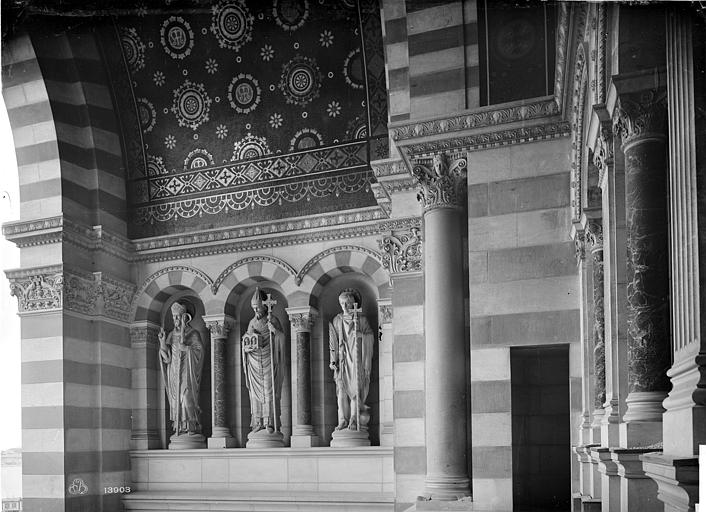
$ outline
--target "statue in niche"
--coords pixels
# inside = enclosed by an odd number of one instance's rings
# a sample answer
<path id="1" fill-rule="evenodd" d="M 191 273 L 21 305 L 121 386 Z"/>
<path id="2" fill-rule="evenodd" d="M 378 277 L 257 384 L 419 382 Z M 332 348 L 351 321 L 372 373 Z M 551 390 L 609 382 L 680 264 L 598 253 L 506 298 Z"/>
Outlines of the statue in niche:
<path id="1" fill-rule="evenodd" d="M 170 418 L 173 424 L 173 434 L 169 448 L 188 448 L 199 447 L 204 441 L 199 420 L 200 410 L 198 401 L 204 358 L 204 346 L 199 332 L 191 327 L 192 315 L 188 313 L 185 303 L 174 302 L 171 307 L 174 329 L 167 335 L 162 327 L 158 335 L 160 362 L 161 369 L 170 409 Z"/>
<path id="2" fill-rule="evenodd" d="M 272 313 L 272 308 L 276 301 L 272 300 L 270 295 L 257 288 L 250 303 L 256 315 L 250 322 L 242 340 L 242 362 L 249 394 L 251 411 L 251 431 L 248 437 L 247 447 L 263 447 L 282 446 L 283 437 L 279 429 L 279 399 L 284 371 L 281 367 L 284 352 L 285 334 L 278 319 Z"/>
<path id="3" fill-rule="evenodd" d="M 338 422 L 333 434 L 332 446 L 355 446 L 369 444 L 367 428 L 370 418 L 370 409 L 365 403 L 368 394 L 371 376 L 374 334 L 367 319 L 362 314 L 360 293 L 353 289 L 346 289 L 341 292 L 338 298 L 342 312 L 335 316 L 329 324 L 329 332 L 330 368 L 333 372 L 336 388 L 338 415 Z M 352 436 L 361 439 L 341 441 L 342 437 Z"/>

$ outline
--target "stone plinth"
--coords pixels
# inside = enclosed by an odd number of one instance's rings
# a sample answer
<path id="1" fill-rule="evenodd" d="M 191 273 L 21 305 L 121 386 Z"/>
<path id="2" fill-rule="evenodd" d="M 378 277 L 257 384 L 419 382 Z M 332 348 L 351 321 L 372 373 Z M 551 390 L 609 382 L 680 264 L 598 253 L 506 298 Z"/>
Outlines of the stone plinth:
<path id="1" fill-rule="evenodd" d="M 329 446 L 336 448 L 345 448 L 366 446 L 370 446 L 369 436 L 367 430 L 359 430 L 361 431 L 346 429 L 334 430 L 332 434 L 332 440 Z"/>
<path id="2" fill-rule="evenodd" d="M 601 496 L 602 510 L 609 512 L 613 510 L 620 510 L 620 478 L 618 474 L 618 466 L 612 459 L 610 449 L 606 447 L 591 448 L 591 454 L 592 458 L 597 464 L 597 470 L 600 474 L 601 488 Z"/>
<path id="3" fill-rule="evenodd" d="M 664 512 L 664 505 L 657 497 L 657 484 L 644 473 L 640 456 L 653 450 L 651 449 L 628 449 L 616 448 L 611 450 L 611 458 L 618 468 L 618 474 L 620 478 L 620 507 L 614 510 L 649 512 Z"/>
<path id="4" fill-rule="evenodd" d="M 263 429 L 257 432 L 252 432 L 248 434 L 248 440 L 246 444 L 246 448 L 278 448 L 284 446 L 284 435 L 280 432 L 270 432 L 266 429 Z"/>
<path id="5" fill-rule="evenodd" d="M 664 510 L 670 512 L 693 512 L 699 497 L 699 463 L 698 458 L 674 457 L 660 453 L 649 453 L 641 456 L 645 474 L 657 483 L 659 500 L 664 503 Z"/>
<path id="6" fill-rule="evenodd" d="M 201 434 L 193 434 L 184 433 L 177 435 L 171 435 L 168 450 L 179 450 L 198 449 L 206 447 L 206 438 Z"/>

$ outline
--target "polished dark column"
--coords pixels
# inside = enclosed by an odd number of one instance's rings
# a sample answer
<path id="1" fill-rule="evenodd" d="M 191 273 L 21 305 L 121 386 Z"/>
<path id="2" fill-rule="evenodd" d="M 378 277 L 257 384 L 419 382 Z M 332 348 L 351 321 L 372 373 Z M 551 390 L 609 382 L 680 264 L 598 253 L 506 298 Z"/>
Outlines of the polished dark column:
<path id="1" fill-rule="evenodd" d="M 591 253 L 592 285 L 593 309 L 594 313 L 592 334 L 593 344 L 594 376 L 594 409 L 600 412 L 595 414 L 598 418 L 602 412 L 606 397 L 605 337 L 604 279 L 603 256 L 603 239 L 602 218 L 589 219 L 586 232 L 586 241 Z"/>
<path id="2" fill-rule="evenodd" d="M 296 369 L 295 406 L 295 423 L 292 430 L 291 447 L 310 447 L 318 445 L 318 438 L 315 434 L 312 424 L 312 387 L 311 364 L 311 330 L 317 314 L 315 310 L 309 307 L 303 308 L 287 308 L 295 342 L 295 365 Z"/>
<path id="3" fill-rule="evenodd" d="M 204 318 L 207 327 L 211 335 L 211 359 L 212 397 L 212 434 L 208 441 L 208 448 L 226 448 L 235 446 L 235 440 L 232 436 L 227 421 L 227 404 L 225 374 L 226 343 L 230 326 L 229 320 L 221 318 L 216 319 L 212 318 Z"/>
<path id="4" fill-rule="evenodd" d="M 621 431 L 621 445 L 627 447 L 658 442 L 661 438 L 662 403 L 670 386 L 666 373 L 670 365 L 668 236 L 667 203 L 666 91 L 662 88 L 648 88 L 653 84 L 660 84 L 660 77 L 651 75 L 639 78 L 633 77 L 626 80 L 618 80 L 619 101 L 615 131 L 620 135 L 625 159 L 628 287 L 628 373 L 629 393 L 626 400 L 627 410 L 623 418 L 625 424 L 636 423 L 634 428 Z"/>

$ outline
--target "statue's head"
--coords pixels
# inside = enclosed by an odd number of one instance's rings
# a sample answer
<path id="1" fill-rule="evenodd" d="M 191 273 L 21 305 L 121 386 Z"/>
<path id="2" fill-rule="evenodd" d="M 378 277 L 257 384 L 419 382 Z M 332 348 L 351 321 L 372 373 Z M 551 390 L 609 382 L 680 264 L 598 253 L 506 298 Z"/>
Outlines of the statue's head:
<path id="1" fill-rule="evenodd" d="M 267 313 L 267 308 L 264 303 L 267 298 L 267 294 L 261 290 L 257 287 L 252 297 L 251 302 L 251 306 L 259 319 Z"/>
<path id="2" fill-rule="evenodd" d="M 353 307 L 357 305 L 357 308 L 361 308 L 362 303 L 360 293 L 356 290 L 351 288 L 349 289 L 344 289 L 339 295 L 338 299 L 342 310 L 344 314 L 349 314 L 353 308 Z"/>
<path id="3" fill-rule="evenodd" d="M 174 328 L 180 328 L 183 321 L 185 324 L 189 322 L 186 317 L 189 317 L 187 310 L 185 305 L 179 302 L 174 302 L 171 307 L 171 311 L 174 323 Z"/>

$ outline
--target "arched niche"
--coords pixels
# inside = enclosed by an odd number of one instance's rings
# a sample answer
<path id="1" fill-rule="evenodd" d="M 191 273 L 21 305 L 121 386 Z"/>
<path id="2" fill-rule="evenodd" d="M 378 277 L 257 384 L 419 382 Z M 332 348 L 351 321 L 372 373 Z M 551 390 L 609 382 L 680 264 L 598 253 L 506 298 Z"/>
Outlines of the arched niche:
<path id="1" fill-rule="evenodd" d="M 251 423 L 251 413 L 249 393 L 246 385 L 243 367 L 241 342 L 242 336 L 246 333 L 249 322 L 255 316 L 251 305 L 251 300 L 257 287 L 269 294 L 277 303 L 273 308 L 273 314 L 279 321 L 285 334 L 284 355 L 281 369 L 284 373 L 279 402 L 279 420 L 284 437 L 285 447 L 289 445 L 292 430 L 291 395 L 291 339 L 289 318 L 286 310 L 288 302 L 281 288 L 278 284 L 268 280 L 256 280 L 244 287 L 239 285 L 229 295 L 226 304 L 226 310 L 235 320 L 233 332 L 229 336 L 226 357 L 227 362 L 226 373 L 226 385 L 229 392 L 229 420 L 232 433 L 241 448 L 246 445 Z"/>
<path id="2" fill-rule="evenodd" d="M 370 277 L 358 272 L 348 272 L 332 279 L 322 288 L 318 298 L 319 314 L 312 332 L 311 348 L 312 366 L 312 415 L 313 427 L 325 446 L 330 444 L 332 432 L 337 424 L 337 407 L 335 383 L 329 365 L 329 322 L 342 311 L 337 298 L 343 289 L 354 288 L 361 294 L 363 314 L 368 320 L 374 334 L 373 352 L 370 385 L 366 403 L 371 409 L 371 419 L 369 425 L 369 433 L 371 445 L 380 445 L 380 380 L 379 361 L 377 287 Z"/>
<path id="3" fill-rule="evenodd" d="M 193 290 L 187 289 L 175 290 L 165 302 L 161 312 L 161 325 L 167 334 L 174 328 L 173 318 L 171 312 L 171 307 L 176 301 L 185 305 L 188 313 L 193 317 L 189 325 L 199 333 L 204 348 L 203 365 L 201 376 L 199 392 L 199 405 L 201 410 L 199 419 L 204 437 L 210 438 L 212 430 L 211 371 L 210 334 L 204 322 L 203 317 L 205 310 L 203 302 Z M 169 439 L 172 433 L 172 426 L 170 420 L 169 402 L 166 396 L 164 379 L 160 369 L 159 354 L 157 353 L 156 362 L 157 366 L 156 371 L 160 373 L 159 377 L 160 397 L 160 430 L 163 448 L 168 448 Z"/>

